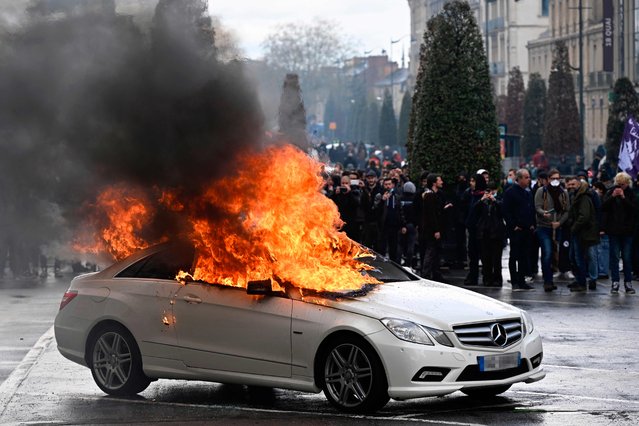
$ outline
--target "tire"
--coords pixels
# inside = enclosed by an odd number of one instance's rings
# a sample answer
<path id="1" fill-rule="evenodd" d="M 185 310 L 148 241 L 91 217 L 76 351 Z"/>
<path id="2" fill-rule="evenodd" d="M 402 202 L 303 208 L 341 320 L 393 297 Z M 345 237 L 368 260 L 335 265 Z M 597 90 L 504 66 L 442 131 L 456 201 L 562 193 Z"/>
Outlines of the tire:
<path id="1" fill-rule="evenodd" d="M 342 336 L 332 341 L 323 352 L 319 371 L 320 377 L 319 382 L 328 401 L 340 411 L 350 413 L 371 413 L 381 408 L 388 402 L 389 398 L 387 391 L 388 386 L 383 366 L 378 356 L 374 350 L 367 342 L 360 338 L 348 336 Z"/>
<path id="2" fill-rule="evenodd" d="M 461 389 L 463 393 L 470 397 L 478 399 L 489 399 L 494 397 L 507 391 L 513 385 L 502 385 L 500 386 L 496 386 L 475 388 Z"/>
<path id="3" fill-rule="evenodd" d="M 95 382 L 105 393 L 116 396 L 132 396 L 146 389 L 152 380 L 143 373 L 140 351 L 130 332 L 120 325 L 111 324 L 100 327 L 92 336 L 88 346 L 88 362 Z"/>

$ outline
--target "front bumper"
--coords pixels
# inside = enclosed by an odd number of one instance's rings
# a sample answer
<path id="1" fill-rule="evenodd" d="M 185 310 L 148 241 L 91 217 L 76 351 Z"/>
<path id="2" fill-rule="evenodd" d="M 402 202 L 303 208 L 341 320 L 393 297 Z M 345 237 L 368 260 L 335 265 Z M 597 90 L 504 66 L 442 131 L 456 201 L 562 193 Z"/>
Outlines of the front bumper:
<path id="1" fill-rule="evenodd" d="M 445 395 L 464 388 L 476 388 L 505 385 L 521 382 L 530 383 L 543 379 L 546 375 L 541 364 L 543 353 L 541 337 L 536 330 L 508 348 L 461 347 L 449 347 L 437 344 L 430 346 L 411 343 L 398 339 L 386 329 L 368 336 L 370 341 L 379 353 L 385 368 L 388 382 L 388 393 L 390 397 L 398 400 L 431 396 Z M 491 372 L 480 372 L 477 360 L 478 356 L 494 355 L 515 352 L 521 352 L 521 365 L 516 368 Z M 425 379 L 418 378 L 423 371 L 433 372 L 427 374 Z"/>

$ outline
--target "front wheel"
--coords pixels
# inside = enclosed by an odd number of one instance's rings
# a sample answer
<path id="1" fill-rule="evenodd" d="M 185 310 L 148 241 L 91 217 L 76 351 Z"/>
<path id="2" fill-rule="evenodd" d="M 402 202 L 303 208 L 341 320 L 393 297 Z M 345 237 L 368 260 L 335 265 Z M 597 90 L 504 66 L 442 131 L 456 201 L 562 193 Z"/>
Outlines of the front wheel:
<path id="1" fill-rule="evenodd" d="M 492 398 L 507 391 L 512 385 L 502 385 L 500 386 L 496 386 L 475 388 L 461 389 L 461 391 L 468 396 L 478 399 L 487 399 Z"/>
<path id="2" fill-rule="evenodd" d="M 328 401 L 340 411 L 351 413 L 364 413 L 373 412 L 381 408 L 388 402 L 387 381 L 381 361 L 372 347 L 362 339 L 351 337 L 343 337 L 331 342 L 324 354 L 322 366 L 321 386 Z"/>
<path id="3" fill-rule="evenodd" d="M 108 325 L 101 328 L 93 335 L 89 345 L 90 363 L 90 368 L 95 382 L 105 393 L 117 396 L 132 396 L 146 389 L 151 381 L 143 372 L 140 352 L 135 341 L 131 335 L 124 327 L 116 325 Z"/>

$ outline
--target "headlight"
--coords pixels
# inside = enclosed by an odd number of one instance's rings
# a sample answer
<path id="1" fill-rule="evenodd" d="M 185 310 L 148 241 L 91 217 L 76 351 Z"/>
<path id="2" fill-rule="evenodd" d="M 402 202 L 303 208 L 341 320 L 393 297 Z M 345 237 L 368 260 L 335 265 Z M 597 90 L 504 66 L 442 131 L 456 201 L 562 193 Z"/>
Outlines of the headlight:
<path id="1" fill-rule="evenodd" d="M 432 346 L 434 345 L 432 341 L 424 329 L 418 325 L 412 322 L 399 319 L 389 318 L 385 318 L 380 321 L 388 328 L 388 330 L 398 338 L 405 341 Z"/>
<path id="2" fill-rule="evenodd" d="M 450 347 L 454 346 L 445 333 L 441 330 L 436 329 L 428 327 L 423 326 L 421 327 L 425 328 L 428 332 L 439 344 Z"/>
<path id="3" fill-rule="evenodd" d="M 534 323 L 533 325 L 532 317 L 526 311 L 522 311 L 522 318 L 524 327 L 523 334 L 524 336 L 531 333 L 534 329 Z"/>

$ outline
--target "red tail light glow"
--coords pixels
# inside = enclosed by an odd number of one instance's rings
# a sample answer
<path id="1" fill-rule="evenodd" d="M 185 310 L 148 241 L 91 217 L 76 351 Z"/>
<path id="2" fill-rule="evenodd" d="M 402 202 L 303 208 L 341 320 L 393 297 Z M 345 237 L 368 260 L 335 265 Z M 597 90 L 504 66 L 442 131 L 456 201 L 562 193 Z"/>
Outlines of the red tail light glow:
<path id="1" fill-rule="evenodd" d="M 79 294 L 76 290 L 67 290 L 63 296 L 63 297 L 61 301 L 59 310 L 61 310 L 69 303 Z"/>

